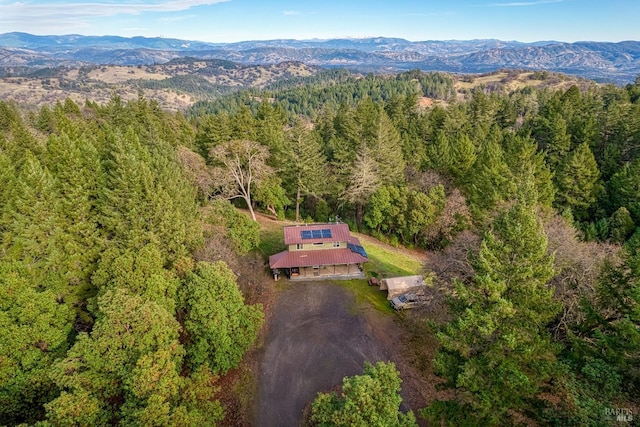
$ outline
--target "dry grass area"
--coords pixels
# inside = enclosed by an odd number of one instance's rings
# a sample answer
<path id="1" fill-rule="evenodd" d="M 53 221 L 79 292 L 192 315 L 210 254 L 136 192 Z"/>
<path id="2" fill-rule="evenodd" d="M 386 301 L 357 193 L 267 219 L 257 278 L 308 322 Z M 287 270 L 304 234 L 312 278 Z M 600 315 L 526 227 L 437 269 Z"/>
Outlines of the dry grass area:
<path id="1" fill-rule="evenodd" d="M 165 64 L 130 66 L 117 66 L 111 65 L 88 67 L 80 69 L 69 69 L 49 70 L 49 75 L 33 77 L 29 76 L 0 78 L 0 100 L 12 100 L 29 107 L 39 107 L 63 101 L 68 98 L 81 104 L 88 100 L 103 104 L 109 101 L 115 92 L 125 101 L 138 99 L 139 83 L 143 81 L 159 81 L 174 77 L 191 75 L 203 79 L 212 84 L 230 87 L 261 87 L 285 78 L 313 75 L 318 69 L 299 63 L 284 63 L 275 65 L 255 66 L 239 66 L 220 65 L 202 60 L 198 61 L 172 62 Z M 188 88 L 175 88 L 143 89 L 144 96 L 148 99 L 157 101 L 163 109 L 170 111 L 183 111 L 204 97 L 202 93 L 191 93 Z"/>
<path id="2" fill-rule="evenodd" d="M 120 84 L 133 79 L 160 80 L 171 77 L 170 69 L 166 70 L 156 68 L 152 70 L 150 67 L 144 66 L 137 67 L 135 66 L 103 66 L 90 71 L 87 75 L 88 79 L 98 81 L 109 84 Z M 71 72 L 66 74 L 68 78 L 72 78 L 69 74 L 74 72 Z"/>
<path id="3" fill-rule="evenodd" d="M 456 76 L 454 86 L 459 98 L 464 99 L 466 93 L 475 88 L 482 87 L 486 90 L 508 93 L 528 87 L 541 88 L 548 88 L 556 90 L 565 90 L 574 85 L 582 89 L 598 84 L 589 80 L 552 72 L 539 72 L 512 70 L 503 70 L 495 72 L 477 75 Z"/>

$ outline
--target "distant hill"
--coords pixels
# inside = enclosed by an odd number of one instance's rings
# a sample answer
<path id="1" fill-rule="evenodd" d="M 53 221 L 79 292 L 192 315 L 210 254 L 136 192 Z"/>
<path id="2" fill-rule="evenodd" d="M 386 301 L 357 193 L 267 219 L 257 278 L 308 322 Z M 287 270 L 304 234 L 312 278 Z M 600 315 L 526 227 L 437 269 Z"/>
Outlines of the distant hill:
<path id="1" fill-rule="evenodd" d="M 627 41 L 618 43 L 590 42 L 565 43 L 552 41 L 542 41 L 533 43 L 493 40 L 408 41 L 403 39 L 382 37 L 357 39 L 244 41 L 235 43 L 209 43 L 176 39 L 135 37 L 66 35 L 60 36 L 41 36 L 15 32 L 0 35 L 0 72 L 5 76 L 21 68 L 93 65 L 145 65 L 165 63 L 177 58 L 194 57 L 205 59 L 220 59 L 245 64 L 276 64 L 287 61 L 294 61 L 321 67 L 342 67 L 361 72 L 398 72 L 413 69 L 462 73 L 484 73 L 506 68 L 555 71 L 605 82 L 624 84 L 631 82 L 640 74 L 640 41 Z"/>
<path id="2" fill-rule="evenodd" d="M 116 92 L 124 100 L 137 99 L 141 90 L 146 98 L 156 100 L 163 109 L 175 111 L 185 110 L 196 102 L 210 100 L 246 88 L 260 88 L 283 80 L 307 77 L 317 73 L 322 69 L 297 62 L 288 62 L 277 64 L 255 65 L 244 65 L 222 60 L 204 60 L 188 57 L 184 57 L 159 64 L 130 66 L 112 65 L 89 65 L 77 66 L 43 67 L 36 68 L 17 66 L 7 69 L 4 76 L 0 75 L 0 100 L 13 100 L 24 105 L 37 106 L 48 105 L 69 98 L 81 104 L 86 100 L 106 104 Z"/>

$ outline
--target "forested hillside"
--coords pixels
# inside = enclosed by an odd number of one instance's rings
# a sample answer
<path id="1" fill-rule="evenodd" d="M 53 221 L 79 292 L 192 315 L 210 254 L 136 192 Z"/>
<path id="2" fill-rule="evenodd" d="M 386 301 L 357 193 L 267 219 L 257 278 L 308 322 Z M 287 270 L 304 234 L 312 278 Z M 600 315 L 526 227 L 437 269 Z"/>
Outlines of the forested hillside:
<path id="1" fill-rule="evenodd" d="M 0 325 L 0 424 L 11 425 L 47 420 L 52 425 L 209 425 L 223 418 L 223 409 L 216 398 L 216 377 L 237 365 L 261 326 L 262 309 L 244 304 L 233 273 L 224 263 L 195 262 L 192 254 L 203 242 L 196 192 L 185 176 L 176 156 L 176 147 L 193 143 L 194 131 L 182 116 L 163 113 L 155 104 L 142 100 L 124 105 L 116 98 L 103 108 L 91 103 L 82 108 L 70 101 L 29 113 L 4 102 L 0 104 Z"/>
<path id="2" fill-rule="evenodd" d="M 449 297 L 451 322 L 436 326 L 441 347 L 433 367 L 453 392 L 452 399 L 433 402 L 421 415 L 436 421 L 447 420 L 454 425 L 507 425 L 523 421 L 554 425 L 600 425 L 616 422 L 611 408 L 638 411 L 640 339 L 638 248 L 640 241 L 640 81 L 622 88 L 607 86 L 572 87 L 560 90 L 525 87 L 508 92 L 477 86 L 462 101 L 449 98 L 451 83 L 445 76 L 416 74 L 383 80 L 373 76 L 328 86 L 318 83 L 237 94 L 193 109 L 197 150 L 211 166 L 196 169 L 207 176 L 219 177 L 233 170 L 225 158 L 260 158 L 251 196 L 239 182 L 230 183 L 235 193 L 257 209 L 307 221 L 325 221 L 338 218 L 387 242 L 430 250 L 429 268 Z M 220 179 L 203 180 L 200 190 L 211 197 L 232 194 Z M 417 99 L 426 94 L 446 101 L 429 108 L 417 108 Z"/>
<path id="3" fill-rule="evenodd" d="M 300 78 L 295 84 L 242 92 L 194 107 L 187 115 L 168 113 L 143 98 L 125 104 L 115 95 L 108 104 L 66 102 L 31 110 L 3 101 L 0 107 L 0 424 L 47 422 L 63 426 L 71 418 L 79 425 L 210 425 L 221 419 L 224 409 L 216 399 L 216 378 L 237 365 L 258 334 L 263 315 L 261 307 L 245 304 L 232 271 L 222 262 L 197 262 L 193 254 L 204 242 L 198 207 L 214 199 L 231 200 L 237 207 L 302 221 L 341 220 L 386 242 L 429 251 L 428 269 L 449 300 L 449 322 L 433 326 L 441 346 L 433 368 L 452 393 L 423 410 L 422 416 L 456 425 L 505 425 L 527 422 L 543 425 L 602 425 L 610 408 L 639 409 L 640 377 L 640 80 L 623 88 L 611 86 L 498 90 L 479 85 L 459 99 L 453 96 L 453 81 L 445 75 L 410 72 L 395 76 L 354 79 L 335 70 L 329 79 Z M 214 202 L 215 228 L 242 254 L 256 247 L 256 230 L 227 203 Z M 418 107 L 421 96 L 439 100 L 435 105 Z"/>

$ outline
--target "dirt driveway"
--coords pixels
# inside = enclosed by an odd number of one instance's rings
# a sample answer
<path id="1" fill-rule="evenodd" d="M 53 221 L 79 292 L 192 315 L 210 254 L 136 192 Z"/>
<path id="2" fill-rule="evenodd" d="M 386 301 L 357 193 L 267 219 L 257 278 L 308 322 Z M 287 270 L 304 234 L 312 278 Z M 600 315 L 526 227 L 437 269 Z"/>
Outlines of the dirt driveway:
<path id="1" fill-rule="evenodd" d="M 314 399 L 318 392 L 327 391 L 342 382 L 343 377 L 362 373 L 363 361 L 393 360 L 393 338 L 382 330 L 386 329 L 375 324 L 379 321 L 395 326 L 392 317 L 377 313 L 374 320 L 371 316 L 354 314 L 353 298 L 343 287 L 326 282 L 292 283 L 287 290 L 280 294 L 274 308 L 263 350 L 263 357 L 260 365 L 257 410 L 255 426 L 295 427 L 299 425 L 305 405 Z"/>

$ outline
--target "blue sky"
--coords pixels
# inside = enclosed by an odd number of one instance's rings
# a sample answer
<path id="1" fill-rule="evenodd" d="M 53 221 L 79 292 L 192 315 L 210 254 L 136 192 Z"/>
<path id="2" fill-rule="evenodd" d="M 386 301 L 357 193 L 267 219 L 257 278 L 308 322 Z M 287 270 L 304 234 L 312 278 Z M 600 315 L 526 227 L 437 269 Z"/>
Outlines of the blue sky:
<path id="1" fill-rule="evenodd" d="M 292 38 L 300 39 L 375 36 L 398 37 L 414 41 L 425 40 L 476 39 L 490 38 L 525 41 L 554 40 L 571 42 L 581 40 L 607 41 L 640 40 L 640 0 L 397 0 L 391 1 L 369 0 L 309 0 L 305 1 L 279 0 L 85 0 L 64 2 L 55 0 L 0 0 L 0 33 L 20 31 L 43 35 L 62 34 L 141 36 L 153 37 L 157 36 L 214 42 Z"/>

